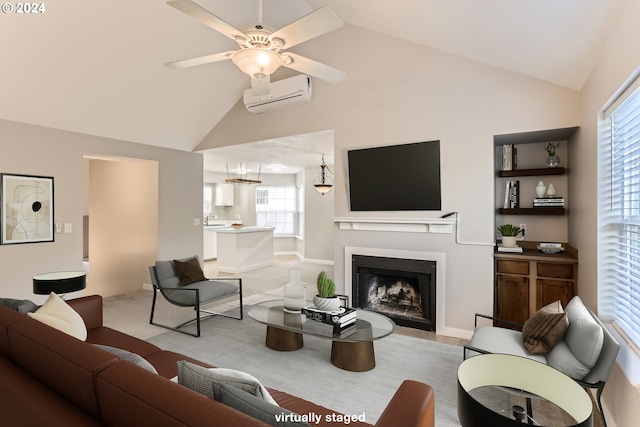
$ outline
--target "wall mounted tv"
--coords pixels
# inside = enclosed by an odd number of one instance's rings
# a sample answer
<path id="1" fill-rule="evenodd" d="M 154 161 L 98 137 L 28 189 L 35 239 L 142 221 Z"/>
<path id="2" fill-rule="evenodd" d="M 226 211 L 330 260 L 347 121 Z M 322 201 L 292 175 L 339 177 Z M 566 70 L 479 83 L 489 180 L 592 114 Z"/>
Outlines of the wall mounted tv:
<path id="1" fill-rule="evenodd" d="M 350 211 L 396 211 L 441 210 L 440 155 L 440 140 L 432 141 L 362 149 L 348 151 L 348 167 Z"/>

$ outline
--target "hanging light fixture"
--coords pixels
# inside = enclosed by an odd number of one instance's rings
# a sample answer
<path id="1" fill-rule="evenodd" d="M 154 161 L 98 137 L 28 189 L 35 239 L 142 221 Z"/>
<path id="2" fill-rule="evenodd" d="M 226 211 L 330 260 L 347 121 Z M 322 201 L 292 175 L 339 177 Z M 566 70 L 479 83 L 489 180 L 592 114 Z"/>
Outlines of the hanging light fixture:
<path id="1" fill-rule="evenodd" d="M 327 193 L 332 189 L 333 185 L 333 179 L 325 174 L 325 169 L 332 173 L 333 173 L 326 164 L 324 160 L 324 153 L 322 157 L 322 162 L 320 166 L 321 168 L 321 174 L 313 180 L 313 184 L 318 192 L 323 195 Z"/>
<path id="2" fill-rule="evenodd" d="M 261 184 L 260 176 L 261 170 L 261 164 L 258 172 L 257 179 L 248 179 L 248 169 L 242 166 L 241 162 L 240 165 L 236 170 L 236 177 L 232 178 L 229 173 L 229 168 L 227 164 L 227 179 L 224 181 L 228 183 L 239 184 Z"/>

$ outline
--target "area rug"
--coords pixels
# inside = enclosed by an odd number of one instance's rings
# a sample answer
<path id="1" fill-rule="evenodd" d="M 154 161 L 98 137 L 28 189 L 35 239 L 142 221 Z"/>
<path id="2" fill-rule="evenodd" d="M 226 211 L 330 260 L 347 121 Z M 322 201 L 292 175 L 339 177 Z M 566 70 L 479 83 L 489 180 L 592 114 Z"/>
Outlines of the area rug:
<path id="1" fill-rule="evenodd" d="M 396 334 L 375 341 L 376 368 L 367 372 L 348 372 L 333 366 L 330 361 L 331 340 L 304 335 L 304 348 L 291 352 L 280 352 L 269 349 L 264 344 L 266 327 L 247 317 L 243 321 L 221 317 L 213 317 L 202 322 L 202 336 L 198 338 L 175 332 L 167 332 L 147 339 L 162 348 L 182 353 L 215 366 L 242 370 L 256 376 L 264 385 L 289 393 L 347 415 L 364 415 L 367 422 L 375 424 L 398 387 L 406 378 L 430 384 L 434 389 L 436 420 L 437 427 L 460 426 L 457 415 L 456 403 L 457 367 L 462 361 L 462 348 L 454 346 Z"/>

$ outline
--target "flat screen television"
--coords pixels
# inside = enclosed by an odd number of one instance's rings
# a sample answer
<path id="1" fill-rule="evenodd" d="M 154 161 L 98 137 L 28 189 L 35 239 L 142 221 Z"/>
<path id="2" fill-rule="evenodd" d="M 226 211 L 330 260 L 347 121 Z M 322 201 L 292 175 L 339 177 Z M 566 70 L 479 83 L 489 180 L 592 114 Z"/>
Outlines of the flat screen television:
<path id="1" fill-rule="evenodd" d="M 398 211 L 441 210 L 440 154 L 440 140 L 431 141 L 352 150 L 348 151 L 348 166 L 350 211 Z"/>

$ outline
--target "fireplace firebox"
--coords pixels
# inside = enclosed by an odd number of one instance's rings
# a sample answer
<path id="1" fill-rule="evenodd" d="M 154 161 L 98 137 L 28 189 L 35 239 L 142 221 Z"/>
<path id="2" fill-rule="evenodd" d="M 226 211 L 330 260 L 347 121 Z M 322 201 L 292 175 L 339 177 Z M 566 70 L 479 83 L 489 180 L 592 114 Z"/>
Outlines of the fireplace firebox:
<path id="1" fill-rule="evenodd" d="M 431 331 L 436 331 L 436 261 L 357 255 L 353 254 L 352 259 L 352 304 L 357 307 L 376 311 L 391 318 L 399 325 Z"/>

